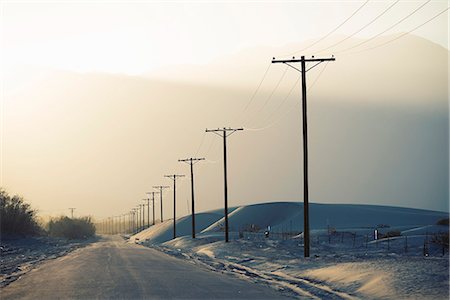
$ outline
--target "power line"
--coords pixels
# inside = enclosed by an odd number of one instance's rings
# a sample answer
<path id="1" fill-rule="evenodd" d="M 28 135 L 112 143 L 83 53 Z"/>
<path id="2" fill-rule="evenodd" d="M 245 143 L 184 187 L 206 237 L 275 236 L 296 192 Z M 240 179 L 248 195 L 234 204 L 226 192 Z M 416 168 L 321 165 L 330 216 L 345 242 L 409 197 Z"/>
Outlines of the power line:
<path id="1" fill-rule="evenodd" d="M 257 128 L 251 128 L 245 127 L 245 130 L 252 131 L 262 131 L 270 128 L 274 126 L 280 122 L 280 121 L 285 119 L 285 117 L 291 113 L 295 107 L 297 107 L 300 103 L 301 102 L 297 102 L 292 106 L 283 114 L 279 115 L 279 117 L 275 119 L 270 123 L 267 125 L 263 127 Z M 324 66 L 318 75 L 314 80 L 312 84 L 307 88 L 308 93 L 318 81 L 321 76 L 324 72 L 329 62 L 326 62 Z M 298 77 L 298 78 L 294 84 L 289 92 L 289 93 L 283 100 L 279 106 L 277 112 L 289 97 L 299 81 L 301 77 Z M 276 114 L 276 112 L 271 115 L 272 116 Z M 266 120 L 268 121 L 270 118 Z"/>
<path id="2" fill-rule="evenodd" d="M 204 133 L 203 131 L 203 135 L 200 143 L 195 154 L 195 156 L 197 156 L 200 150 L 202 145 L 203 145 L 206 135 L 205 131 Z"/>
<path id="3" fill-rule="evenodd" d="M 246 111 L 254 99 L 260 88 L 266 77 L 271 66 L 271 64 L 269 64 L 263 75 L 263 76 L 258 85 L 256 89 L 252 95 L 249 101 L 245 107 L 244 109 L 244 113 Z"/>
<path id="4" fill-rule="evenodd" d="M 396 5 L 400 0 L 397 0 L 394 2 L 389 6 L 382 12 L 373 19 L 368 23 L 350 35 L 339 41 L 331 45 L 316 52 L 319 53 L 334 47 L 340 44 L 354 36 L 372 24 L 382 16 Z"/>
<path id="5" fill-rule="evenodd" d="M 450 7 L 447 7 L 447 8 L 434 16 L 423 23 L 417 26 L 411 30 L 407 32 L 401 34 L 396 37 L 389 40 L 378 45 L 368 48 L 359 51 L 353 52 L 355 53 L 359 53 L 371 50 L 384 46 L 401 38 L 413 32 L 418 29 L 427 24 L 446 12 L 450 9 Z"/>
<path id="6" fill-rule="evenodd" d="M 432 1 L 431 0 L 427 0 L 422 4 L 414 10 L 404 17 L 386 29 L 379 33 L 366 40 L 363 41 L 355 45 L 339 51 L 336 51 L 336 53 L 342 53 L 347 51 L 358 47 L 369 42 L 383 34 L 394 28 L 407 19 L 423 8 L 426 4 L 427 4 Z"/>
<path id="7" fill-rule="evenodd" d="M 327 34 L 321 38 L 310 45 L 299 50 L 295 51 L 295 52 L 284 56 L 291 56 L 303 51 L 304 51 L 312 47 L 325 39 L 335 32 L 345 24 L 354 16 L 365 6 L 367 5 L 367 3 L 371 0 L 367 0 L 357 9 L 348 17 L 341 23 Z"/>

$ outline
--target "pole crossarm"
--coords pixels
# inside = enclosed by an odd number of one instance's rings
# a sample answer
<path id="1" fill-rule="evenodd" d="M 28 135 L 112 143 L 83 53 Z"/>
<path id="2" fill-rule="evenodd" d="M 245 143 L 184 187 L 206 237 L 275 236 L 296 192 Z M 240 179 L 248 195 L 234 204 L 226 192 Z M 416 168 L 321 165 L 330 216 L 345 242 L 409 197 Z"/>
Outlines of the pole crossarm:
<path id="1" fill-rule="evenodd" d="M 210 132 L 214 133 L 219 136 L 222 137 L 225 135 L 227 137 L 231 135 L 232 134 L 237 131 L 241 131 L 245 129 L 241 128 L 233 128 L 227 127 L 229 128 L 223 127 L 225 128 L 210 129 L 206 129 L 205 132 Z"/>
<path id="2" fill-rule="evenodd" d="M 173 180 L 175 180 L 180 177 L 185 177 L 185 175 L 181 175 L 176 174 L 172 175 L 164 175 L 164 177 L 171 178 Z"/>
<path id="3" fill-rule="evenodd" d="M 170 188 L 170 186 L 153 186 L 153 188 L 158 189 Z M 149 193 L 148 191 L 147 193 Z"/>
<path id="4" fill-rule="evenodd" d="M 281 59 L 277 60 L 275 57 L 272 59 L 272 63 L 293 63 L 302 62 L 303 60 L 306 62 L 320 62 L 331 61 L 335 61 L 335 59 L 334 57 L 328 58 L 314 58 L 314 56 L 311 58 L 307 58 L 301 59 L 303 58 L 298 59 L 294 57 L 291 59 Z"/>
<path id="5" fill-rule="evenodd" d="M 194 162 L 199 161 L 205 160 L 205 158 L 187 158 L 185 159 L 179 159 L 178 162 L 185 162 L 190 164 Z"/>

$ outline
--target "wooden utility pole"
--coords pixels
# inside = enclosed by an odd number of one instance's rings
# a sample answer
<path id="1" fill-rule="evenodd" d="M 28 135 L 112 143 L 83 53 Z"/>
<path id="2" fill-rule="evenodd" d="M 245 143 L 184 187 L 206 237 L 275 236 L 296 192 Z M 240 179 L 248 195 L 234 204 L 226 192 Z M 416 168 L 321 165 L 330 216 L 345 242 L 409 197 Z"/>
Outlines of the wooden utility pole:
<path id="1" fill-rule="evenodd" d="M 193 165 L 197 162 L 203 160 L 205 160 L 205 158 L 191 158 L 187 159 L 181 159 L 177 161 L 181 162 L 185 162 L 189 164 L 190 164 L 191 186 L 191 205 L 192 225 L 192 238 L 195 238 L 196 231 L 195 228 L 195 213 L 194 194 L 194 184 Z"/>
<path id="2" fill-rule="evenodd" d="M 150 206 L 150 200 L 148 196 L 147 194 L 147 198 L 142 199 L 143 201 L 147 201 L 147 204 L 145 204 L 144 205 L 145 208 L 145 205 L 147 205 L 147 228 L 151 227 L 150 226 L 150 209 L 149 204 Z"/>
<path id="3" fill-rule="evenodd" d="M 206 132 L 211 132 L 223 138 L 223 144 L 224 166 L 224 205 L 225 227 L 225 242 L 229 242 L 229 236 L 228 215 L 228 198 L 227 175 L 227 157 L 226 138 L 237 131 L 241 131 L 244 129 L 242 128 L 237 128 L 235 129 L 231 128 L 227 128 L 223 127 L 225 128 L 211 129 L 213 130 L 206 129 Z"/>
<path id="4" fill-rule="evenodd" d="M 292 59 L 282 60 L 277 60 L 273 57 L 272 63 L 283 63 L 300 72 L 302 77 L 302 106 L 303 128 L 303 174 L 304 202 L 303 209 L 304 207 L 304 256 L 309 258 L 310 254 L 310 239 L 309 216 L 309 200 L 308 177 L 308 147 L 307 124 L 307 95 L 306 76 L 306 72 L 323 62 L 330 61 L 335 61 L 335 57 L 327 58 L 314 58 L 306 59 L 305 56 L 301 56 L 301 58 L 297 60 L 294 56 Z M 297 63 L 300 62 L 301 66 L 301 70 L 291 65 L 291 63 Z M 307 69 L 306 68 L 306 63 L 309 62 L 316 63 Z"/>
<path id="5" fill-rule="evenodd" d="M 153 192 L 147 192 L 147 194 L 152 194 L 152 200 L 153 214 L 152 225 L 155 225 L 155 194 L 157 194 L 160 192 L 156 192 L 152 191 Z"/>
<path id="6" fill-rule="evenodd" d="M 184 175 L 179 175 L 176 174 L 172 175 L 167 175 L 163 176 L 173 180 L 173 202 L 174 200 L 173 207 L 173 237 L 175 240 L 176 236 L 176 182 L 177 178 L 186 176 Z"/>
<path id="7" fill-rule="evenodd" d="M 161 220 L 161 224 L 163 221 L 163 189 L 168 188 L 170 187 L 168 186 L 153 186 L 153 188 L 159 189 L 160 197 L 160 202 L 161 218 L 160 216 Z"/>
<path id="8" fill-rule="evenodd" d="M 71 218 L 73 219 L 74 216 L 73 213 L 76 208 L 69 208 L 69 209 L 71 212 Z"/>

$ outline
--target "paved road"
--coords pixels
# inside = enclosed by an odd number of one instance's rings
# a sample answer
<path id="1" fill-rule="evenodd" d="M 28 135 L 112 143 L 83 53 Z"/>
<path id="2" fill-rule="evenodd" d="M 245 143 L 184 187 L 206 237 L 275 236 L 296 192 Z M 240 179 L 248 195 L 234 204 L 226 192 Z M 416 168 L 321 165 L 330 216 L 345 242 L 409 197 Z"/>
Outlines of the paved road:
<path id="1" fill-rule="evenodd" d="M 77 250 L 66 256 L 52 261 L 47 262 L 6 287 L 0 290 L 0 299 L 24 298 L 29 299 L 65 299 L 69 298 L 88 299 L 110 299 L 114 298 L 139 299 L 178 299 L 182 298 L 201 299 L 269 299 L 284 298 L 278 292 L 270 288 L 241 280 L 227 275 L 210 271 L 180 259 L 174 258 L 156 250 L 137 245 L 125 243 L 120 237 L 109 237 L 85 248 Z"/>

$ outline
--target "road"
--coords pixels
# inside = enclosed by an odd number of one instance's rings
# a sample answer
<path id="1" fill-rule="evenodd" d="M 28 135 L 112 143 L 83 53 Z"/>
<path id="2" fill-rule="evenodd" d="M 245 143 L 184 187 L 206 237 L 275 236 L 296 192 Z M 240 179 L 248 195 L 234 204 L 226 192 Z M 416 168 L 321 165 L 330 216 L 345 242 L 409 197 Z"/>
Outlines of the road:
<path id="1" fill-rule="evenodd" d="M 127 243 L 117 236 L 103 238 L 98 242 L 84 248 L 75 251 L 63 257 L 44 263 L 21 278 L 0 290 L 0 296 L 1 300 L 8 299 L 105 299 L 121 298 L 130 299 L 220 299 L 270 299 L 285 298 L 280 293 L 273 289 L 226 275 L 211 271 L 186 261 L 172 257 L 156 250 L 137 245 Z"/>

